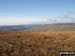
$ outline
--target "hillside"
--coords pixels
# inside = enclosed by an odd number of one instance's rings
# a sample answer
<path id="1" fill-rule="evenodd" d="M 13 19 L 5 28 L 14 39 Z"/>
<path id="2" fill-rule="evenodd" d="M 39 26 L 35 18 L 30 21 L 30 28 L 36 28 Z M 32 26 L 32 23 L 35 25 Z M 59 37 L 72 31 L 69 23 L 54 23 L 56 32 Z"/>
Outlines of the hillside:
<path id="1" fill-rule="evenodd" d="M 75 23 L 60 23 L 58 24 L 49 24 L 38 27 L 34 27 L 34 28 L 28 30 L 37 31 L 75 31 Z"/>
<path id="2" fill-rule="evenodd" d="M 61 51 L 75 51 L 75 32 L 74 31 L 72 32 L 73 31 L 59 32 L 45 32 L 39 31 L 35 32 L 29 31 L 0 31 L 0 56 L 58 56 L 60 50 Z"/>

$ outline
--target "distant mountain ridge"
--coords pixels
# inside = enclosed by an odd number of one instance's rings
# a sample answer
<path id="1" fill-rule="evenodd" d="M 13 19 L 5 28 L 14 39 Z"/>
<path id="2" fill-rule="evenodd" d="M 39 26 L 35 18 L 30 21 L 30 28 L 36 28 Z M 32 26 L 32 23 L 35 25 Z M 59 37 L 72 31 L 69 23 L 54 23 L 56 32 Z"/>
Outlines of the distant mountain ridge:
<path id="1" fill-rule="evenodd" d="M 29 25 L 10 25 L 4 26 L 0 26 L 0 31 L 22 31 L 30 29 L 34 27 L 38 27 L 42 25 L 37 25 L 31 24 Z"/>
<path id="2" fill-rule="evenodd" d="M 8 26 L 10 25 L 4 26 L 0 26 L 0 31 L 25 31 L 23 30 L 32 31 L 75 31 L 75 23 L 56 23 L 52 24 L 34 24 L 22 25 L 12 25 Z"/>
<path id="3" fill-rule="evenodd" d="M 39 27 L 35 27 L 29 30 L 34 31 L 75 31 L 75 23 L 57 23 L 55 24 L 47 24 Z"/>

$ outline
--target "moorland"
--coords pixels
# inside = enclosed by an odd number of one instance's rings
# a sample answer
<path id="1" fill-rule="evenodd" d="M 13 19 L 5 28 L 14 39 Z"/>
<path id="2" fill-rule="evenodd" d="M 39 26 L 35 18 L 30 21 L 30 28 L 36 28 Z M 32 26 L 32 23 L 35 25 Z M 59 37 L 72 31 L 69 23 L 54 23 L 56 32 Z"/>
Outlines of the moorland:
<path id="1" fill-rule="evenodd" d="M 59 55 L 59 51 L 75 51 L 75 31 L 64 31 L 60 32 L 59 30 L 59 32 L 47 31 L 0 31 L 0 56 L 58 56 Z"/>

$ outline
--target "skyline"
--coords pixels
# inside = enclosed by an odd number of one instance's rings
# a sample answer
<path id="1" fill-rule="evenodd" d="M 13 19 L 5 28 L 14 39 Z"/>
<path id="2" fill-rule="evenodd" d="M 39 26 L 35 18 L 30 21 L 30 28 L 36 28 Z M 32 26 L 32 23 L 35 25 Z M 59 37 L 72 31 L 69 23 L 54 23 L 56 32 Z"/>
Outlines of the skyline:
<path id="1" fill-rule="evenodd" d="M 48 22 L 53 23 L 66 23 L 64 22 L 69 23 L 67 22 L 71 23 L 74 23 L 75 21 L 75 9 L 74 4 L 75 6 L 75 0 L 0 0 L 0 25 L 16 25 L 27 24 L 37 22 L 46 21 L 50 19 L 50 21 Z"/>

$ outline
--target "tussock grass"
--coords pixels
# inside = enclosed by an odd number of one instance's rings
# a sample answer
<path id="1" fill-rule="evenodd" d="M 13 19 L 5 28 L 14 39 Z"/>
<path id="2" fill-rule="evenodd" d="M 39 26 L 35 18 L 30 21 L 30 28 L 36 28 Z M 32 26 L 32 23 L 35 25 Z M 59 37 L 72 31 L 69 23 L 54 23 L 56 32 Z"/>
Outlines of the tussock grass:
<path id="1" fill-rule="evenodd" d="M 74 31 L 70 31 L 56 32 L 50 31 L 52 32 L 47 31 L 43 32 L 44 31 L 0 31 L 0 56 L 58 56 L 59 51 L 75 51 L 75 32 Z"/>

